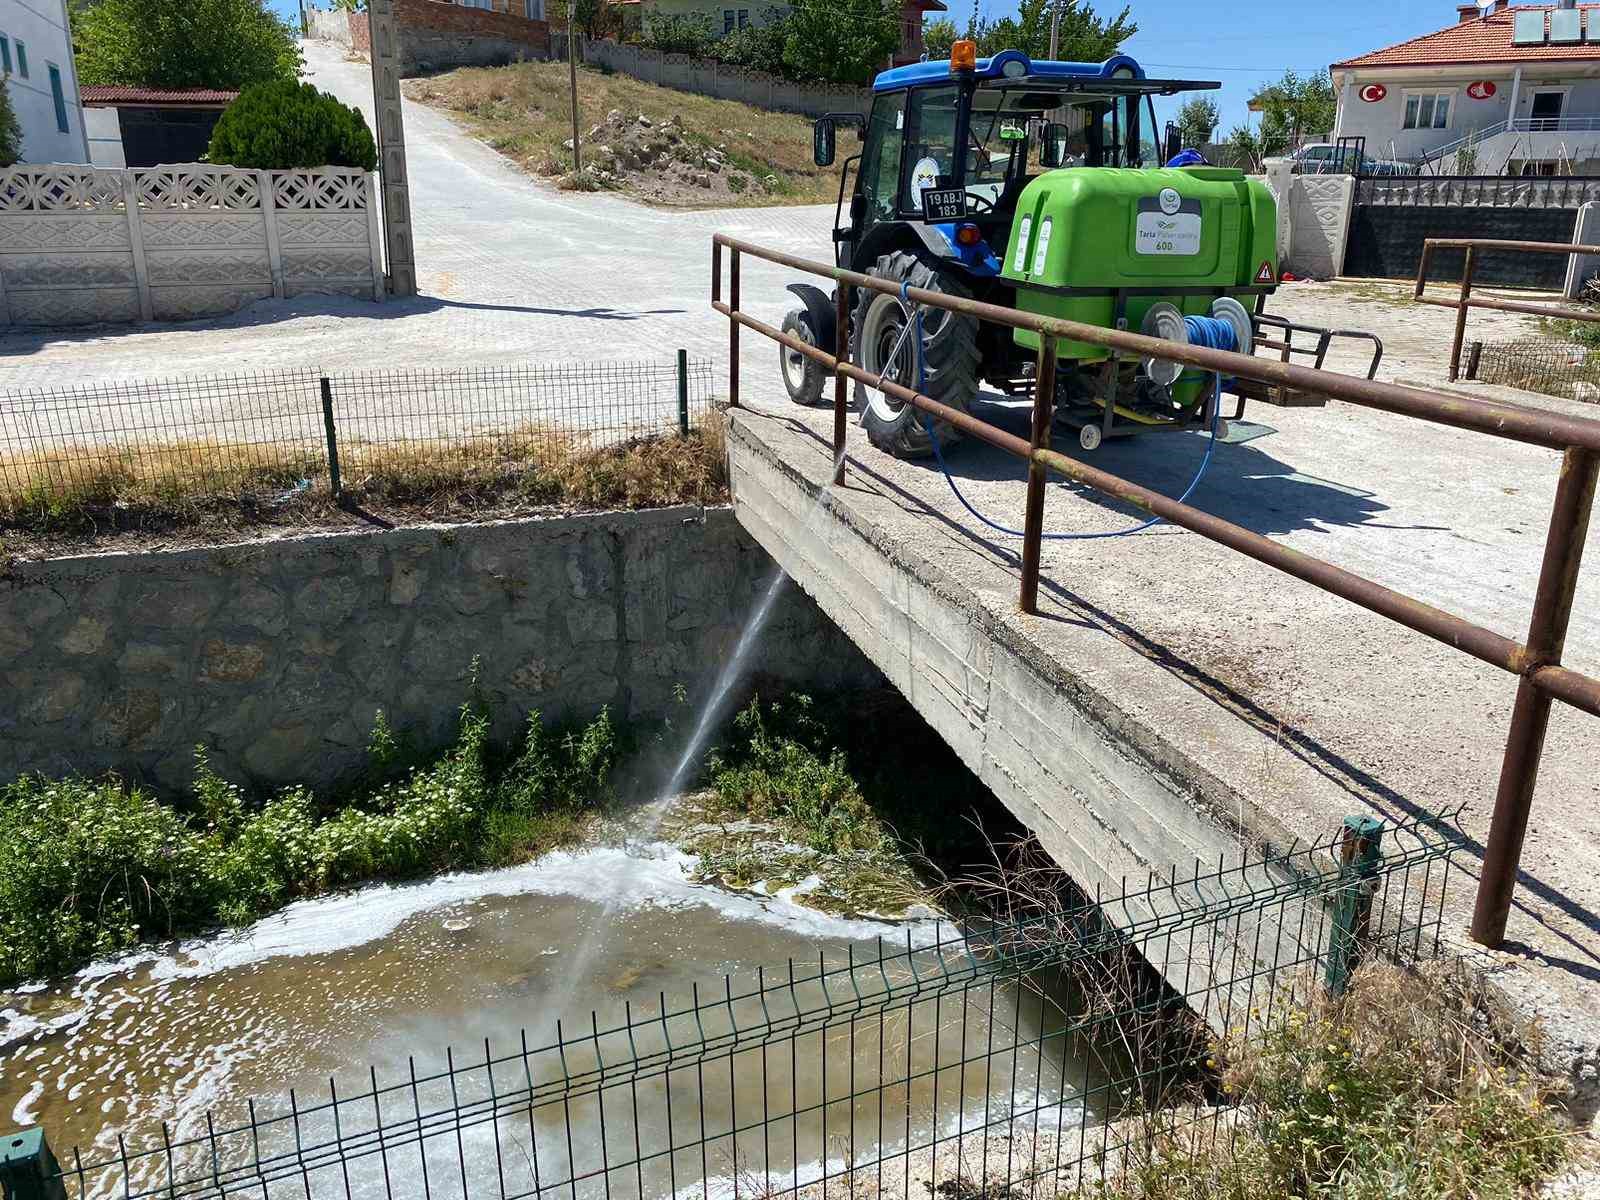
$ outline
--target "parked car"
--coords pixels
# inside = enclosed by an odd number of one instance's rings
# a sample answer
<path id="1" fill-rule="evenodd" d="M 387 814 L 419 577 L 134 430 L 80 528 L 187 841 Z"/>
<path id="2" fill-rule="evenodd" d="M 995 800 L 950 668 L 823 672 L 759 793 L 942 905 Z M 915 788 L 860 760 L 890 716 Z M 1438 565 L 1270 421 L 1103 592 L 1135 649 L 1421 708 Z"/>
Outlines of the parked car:
<path id="1" fill-rule="evenodd" d="M 1365 156 L 1357 157 L 1354 146 L 1341 147 L 1332 143 L 1312 143 L 1301 147 L 1289 156 L 1294 163 L 1294 172 L 1298 174 L 1335 174 L 1396 175 L 1416 174 L 1419 170 L 1415 165 L 1393 160 L 1380 160 Z"/>

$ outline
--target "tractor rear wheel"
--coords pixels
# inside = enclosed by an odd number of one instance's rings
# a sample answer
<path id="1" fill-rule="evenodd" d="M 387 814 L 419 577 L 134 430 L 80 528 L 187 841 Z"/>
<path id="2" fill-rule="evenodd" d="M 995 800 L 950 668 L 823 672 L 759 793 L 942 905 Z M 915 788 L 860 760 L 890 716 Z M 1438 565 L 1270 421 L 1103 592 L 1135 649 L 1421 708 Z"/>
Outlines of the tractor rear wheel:
<path id="1" fill-rule="evenodd" d="M 852 324 L 851 359 L 859 368 L 921 392 L 933 400 L 964 413 L 977 394 L 980 353 L 977 345 L 978 323 L 975 318 L 932 307 L 923 310 L 921 387 L 912 332 L 901 340 L 911 315 L 900 297 L 863 289 L 856 302 Z M 920 458 L 934 453 L 923 413 L 859 382 L 854 393 L 861 410 L 861 422 L 872 444 L 898 458 Z M 911 253 L 897 252 L 881 256 L 868 274 L 900 284 L 970 299 L 970 292 Z M 959 440 L 961 434 L 947 422 L 935 420 L 932 428 L 941 448 Z"/>

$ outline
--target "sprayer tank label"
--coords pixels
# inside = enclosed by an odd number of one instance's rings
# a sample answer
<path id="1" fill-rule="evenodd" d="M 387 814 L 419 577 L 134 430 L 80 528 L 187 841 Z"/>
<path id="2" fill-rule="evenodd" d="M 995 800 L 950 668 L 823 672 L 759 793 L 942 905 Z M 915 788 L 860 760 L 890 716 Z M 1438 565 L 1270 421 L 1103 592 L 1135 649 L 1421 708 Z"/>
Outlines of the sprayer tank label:
<path id="1" fill-rule="evenodd" d="M 1171 207 L 1170 200 L 1164 205 L 1161 197 L 1144 197 L 1139 200 L 1135 229 L 1135 252 L 1142 255 L 1198 255 L 1201 249 L 1202 213 L 1200 201 L 1192 199 L 1183 199 L 1175 211 L 1165 211 Z"/>

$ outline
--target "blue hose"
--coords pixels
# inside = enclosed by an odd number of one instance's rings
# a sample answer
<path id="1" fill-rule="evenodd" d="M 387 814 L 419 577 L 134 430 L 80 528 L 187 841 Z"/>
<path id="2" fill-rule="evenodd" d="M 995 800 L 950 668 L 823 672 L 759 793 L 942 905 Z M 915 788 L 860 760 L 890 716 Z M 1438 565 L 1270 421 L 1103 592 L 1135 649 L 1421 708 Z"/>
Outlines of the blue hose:
<path id="1" fill-rule="evenodd" d="M 1208 348 L 1232 351 L 1237 349 L 1236 331 L 1229 322 L 1217 318 L 1190 316 L 1185 318 L 1191 344 Z M 933 448 L 936 460 L 954 496 L 970 515 L 992 530 L 1010 537 L 1026 537 L 1024 533 L 1001 525 L 984 516 L 967 500 L 956 483 L 944 459 L 931 417 L 924 411 L 921 416 Z M 1179 498 L 1178 503 L 1186 502 L 1201 482 L 1212 460 L 1217 440 L 1223 379 L 1217 372 L 1210 437 L 1205 454 L 1194 478 Z M 926 385 L 923 346 L 924 331 L 921 306 L 912 306 L 908 296 L 909 282 L 902 282 L 901 301 L 913 310 L 918 391 L 922 393 Z M 1160 523 L 1163 518 L 1153 517 L 1143 522 L 1122 530 L 1090 533 L 1043 533 L 1043 539 L 1060 541 L 1101 539 L 1125 536 L 1146 530 Z"/>

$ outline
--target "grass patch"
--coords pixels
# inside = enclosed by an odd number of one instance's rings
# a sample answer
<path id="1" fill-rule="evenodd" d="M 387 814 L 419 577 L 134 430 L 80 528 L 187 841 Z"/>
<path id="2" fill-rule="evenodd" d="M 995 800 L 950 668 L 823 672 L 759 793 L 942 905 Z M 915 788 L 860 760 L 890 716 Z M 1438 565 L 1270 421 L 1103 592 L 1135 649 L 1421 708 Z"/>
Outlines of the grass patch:
<path id="1" fill-rule="evenodd" d="M 700 857 L 696 877 L 738 890 L 764 885 L 769 892 L 811 881 L 797 899 L 813 907 L 837 913 L 895 916 L 918 904 L 932 904 L 945 873 L 987 854 L 984 824 L 1005 826 L 1011 819 L 953 753 L 894 692 L 838 696 L 821 705 L 801 693 L 768 702 L 756 697 L 735 717 L 729 737 L 707 758 L 708 793 L 677 819 L 686 850 Z"/>
<path id="2" fill-rule="evenodd" d="M 691 434 L 643 438 L 596 448 L 570 431 L 528 427 L 427 447 L 346 442 L 339 447 L 345 503 L 366 507 L 413 506 L 456 512 L 509 504 L 593 508 L 648 508 L 684 503 L 720 503 L 728 498 L 723 415 L 713 410 Z M 223 524 L 231 525 L 304 523 L 331 513 L 339 506 L 329 489 L 326 461 L 321 452 L 195 441 L 70 449 L 0 458 L 0 528 L 40 535 Z"/>
<path id="3" fill-rule="evenodd" d="M 367 776 L 347 797 L 323 799 L 302 787 L 288 788 L 259 806 L 211 770 L 203 749 L 198 750 L 192 803 L 180 808 L 120 779 L 22 777 L 0 792 L 0 987 L 68 969 L 149 942 L 224 924 L 244 924 L 292 900 L 380 878 L 409 878 L 448 869 L 492 867 L 518 862 L 580 837 L 587 822 L 614 805 L 616 775 L 631 740 L 604 711 L 585 727 L 546 726 L 536 712 L 529 717 L 522 744 L 504 755 L 488 744 L 488 714 L 472 702 L 462 707 L 456 743 L 442 756 L 423 762 L 380 719 L 374 732 Z"/>
<path id="4" fill-rule="evenodd" d="M 532 173 L 548 178 L 570 190 L 618 189 L 648 201 L 677 206 L 805 204 L 831 202 L 837 197 L 838 171 L 813 165 L 811 121 L 801 116 L 770 112 L 737 102 L 704 97 L 589 68 L 579 69 L 579 92 L 583 115 L 585 173 L 574 174 L 567 65 L 554 62 L 529 62 L 502 67 L 461 69 L 406 83 L 407 96 L 455 114 L 482 140 Z M 709 185 L 690 182 L 696 175 L 709 175 Z M 720 162 L 714 169 L 706 164 L 707 150 Z"/>
<path id="5" fill-rule="evenodd" d="M 1360 970 L 1344 998 L 1281 1005 L 1248 1036 L 1233 1035 L 1214 1045 L 1211 1058 L 1236 1121 L 1216 1135 L 1135 1137 L 1135 1148 L 1108 1182 L 1079 1193 L 1081 1200 L 1239 1200 L 1292 1195 L 1313 1200 L 1456 1200 L 1524 1197 L 1560 1169 L 1572 1150 L 1570 1133 L 1548 1103 L 1513 1030 L 1499 1019 L 1479 986 L 1460 968 L 1434 963 L 1414 970 L 1378 965 Z"/>

